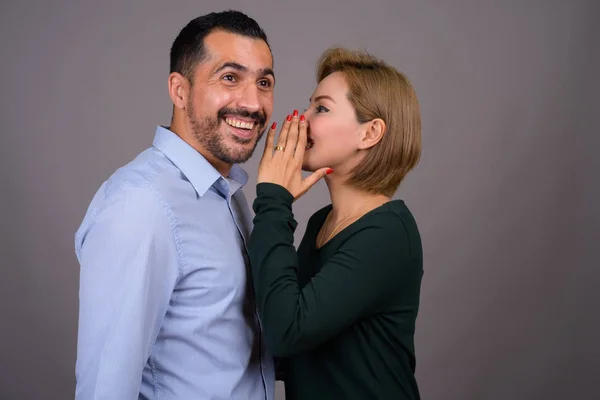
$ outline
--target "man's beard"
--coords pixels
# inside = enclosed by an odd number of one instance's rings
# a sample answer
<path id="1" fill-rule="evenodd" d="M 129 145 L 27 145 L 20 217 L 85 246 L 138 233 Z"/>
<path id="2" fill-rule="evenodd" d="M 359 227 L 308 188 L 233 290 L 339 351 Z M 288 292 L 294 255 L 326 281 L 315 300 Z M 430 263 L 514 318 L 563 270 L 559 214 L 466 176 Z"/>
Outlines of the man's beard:
<path id="1" fill-rule="evenodd" d="M 195 109 L 190 101 L 187 108 L 187 114 L 192 126 L 192 133 L 195 139 L 211 154 L 220 161 L 229 164 L 243 163 L 251 157 L 260 139 L 264 133 L 266 120 L 264 114 L 257 112 L 251 113 L 242 109 L 235 110 L 226 108 L 221 109 L 217 114 L 216 118 L 208 117 L 204 117 L 200 121 L 196 118 Z M 256 138 L 243 139 L 235 135 L 231 135 L 232 139 L 236 142 L 243 145 L 250 144 L 254 139 L 254 145 L 249 148 L 240 148 L 242 149 L 231 148 L 226 145 L 225 137 L 219 133 L 219 129 L 226 115 L 231 116 L 237 115 L 246 118 L 252 118 L 255 122 L 253 129 L 257 129 L 259 133 Z"/>

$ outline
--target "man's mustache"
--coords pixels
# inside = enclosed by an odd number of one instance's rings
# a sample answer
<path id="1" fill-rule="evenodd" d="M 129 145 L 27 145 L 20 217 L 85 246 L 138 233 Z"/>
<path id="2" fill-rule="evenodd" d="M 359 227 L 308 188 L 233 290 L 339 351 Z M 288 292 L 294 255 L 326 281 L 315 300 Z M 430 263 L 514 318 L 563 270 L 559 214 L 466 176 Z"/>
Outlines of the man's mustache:
<path id="1" fill-rule="evenodd" d="M 266 122 L 266 116 L 262 113 L 257 111 L 252 113 L 244 109 L 236 109 L 222 108 L 218 113 L 219 119 L 223 119 L 227 116 L 238 116 L 254 120 L 259 126 L 263 126 Z"/>

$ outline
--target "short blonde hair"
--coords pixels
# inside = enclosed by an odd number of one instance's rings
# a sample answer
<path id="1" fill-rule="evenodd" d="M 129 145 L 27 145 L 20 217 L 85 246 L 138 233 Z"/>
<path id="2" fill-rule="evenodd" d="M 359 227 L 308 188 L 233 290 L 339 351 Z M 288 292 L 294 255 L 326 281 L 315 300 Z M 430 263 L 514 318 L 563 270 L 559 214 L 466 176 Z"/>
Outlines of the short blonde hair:
<path id="1" fill-rule="evenodd" d="M 318 84 L 326 77 L 335 72 L 343 73 L 349 88 L 348 98 L 355 110 L 357 119 L 361 124 L 379 118 L 385 122 L 386 130 L 380 142 L 371 148 L 366 156 L 351 172 L 347 183 L 361 190 L 391 196 L 395 193 L 404 177 L 419 163 L 421 152 L 421 125 L 420 108 L 416 94 L 410 82 L 402 73 L 366 52 L 349 50 L 342 48 L 332 48 L 325 51 L 318 62 L 317 73 Z"/>

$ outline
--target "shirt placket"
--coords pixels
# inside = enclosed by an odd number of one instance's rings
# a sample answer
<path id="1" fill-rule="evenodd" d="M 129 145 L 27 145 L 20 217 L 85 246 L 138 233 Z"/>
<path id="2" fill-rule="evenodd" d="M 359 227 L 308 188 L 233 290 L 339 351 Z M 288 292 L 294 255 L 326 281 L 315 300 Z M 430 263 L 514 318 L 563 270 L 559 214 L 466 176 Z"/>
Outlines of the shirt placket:
<path id="1" fill-rule="evenodd" d="M 228 182 L 221 178 L 220 183 L 227 200 L 227 204 L 235 224 L 243 240 L 245 253 L 245 258 L 249 263 L 249 259 L 247 245 L 247 238 L 250 233 L 249 229 L 241 220 L 243 221 L 243 213 L 239 210 L 233 195 L 236 192 L 229 189 L 232 189 Z M 251 294 L 254 307 L 254 319 L 258 326 L 259 354 L 259 362 L 264 391 L 265 391 L 265 399 L 269 400 L 268 392 L 269 393 L 265 379 L 263 360 L 262 326 L 255 304 L 255 300 L 253 286 L 253 282 L 250 268 L 248 268 L 248 274 L 251 274 L 246 278 L 250 280 Z"/>

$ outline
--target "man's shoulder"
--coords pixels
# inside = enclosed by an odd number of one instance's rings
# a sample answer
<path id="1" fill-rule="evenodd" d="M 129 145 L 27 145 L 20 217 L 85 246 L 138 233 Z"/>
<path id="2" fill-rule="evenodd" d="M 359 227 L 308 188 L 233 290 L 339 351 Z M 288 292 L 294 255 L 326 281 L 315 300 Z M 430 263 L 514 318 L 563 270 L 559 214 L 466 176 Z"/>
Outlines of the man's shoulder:
<path id="1" fill-rule="evenodd" d="M 188 197 L 195 197 L 194 188 L 179 168 L 161 151 L 153 146 L 142 152 L 134 159 L 114 172 L 104 183 L 100 189 L 98 194 L 107 199 L 124 191 L 144 188 L 148 190 L 167 204 L 176 203 Z"/>
<path id="2" fill-rule="evenodd" d="M 115 171 L 100 187 L 96 192 L 88 208 L 87 217 L 93 216 L 99 211 L 111 205 L 116 206 L 127 199 L 133 192 L 139 197 L 142 193 L 144 197 L 157 203 L 162 203 L 165 207 L 172 188 L 181 177 L 177 168 L 164 154 L 154 147 L 150 147 L 140 153 L 132 160 Z"/>
<path id="3" fill-rule="evenodd" d="M 154 182 L 165 172 L 159 165 L 143 159 L 149 155 L 143 152 L 134 160 L 119 169 L 107 180 L 100 187 L 93 198 L 82 221 L 75 234 L 75 251 L 80 260 L 87 243 L 116 243 L 116 246 L 136 248 L 144 240 L 156 242 L 173 250 L 172 243 L 167 239 L 175 237 L 176 221 L 171 210 L 171 206 Z M 97 246 L 87 246 L 93 254 Z"/>
<path id="4" fill-rule="evenodd" d="M 107 180 L 104 185 L 105 193 L 108 196 L 124 188 L 131 187 L 153 187 L 158 188 L 166 182 L 177 177 L 177 169 L 164 154 L 155 148 L 151 147 L 142 152 L 129 162 L 115 171 Z"/>

